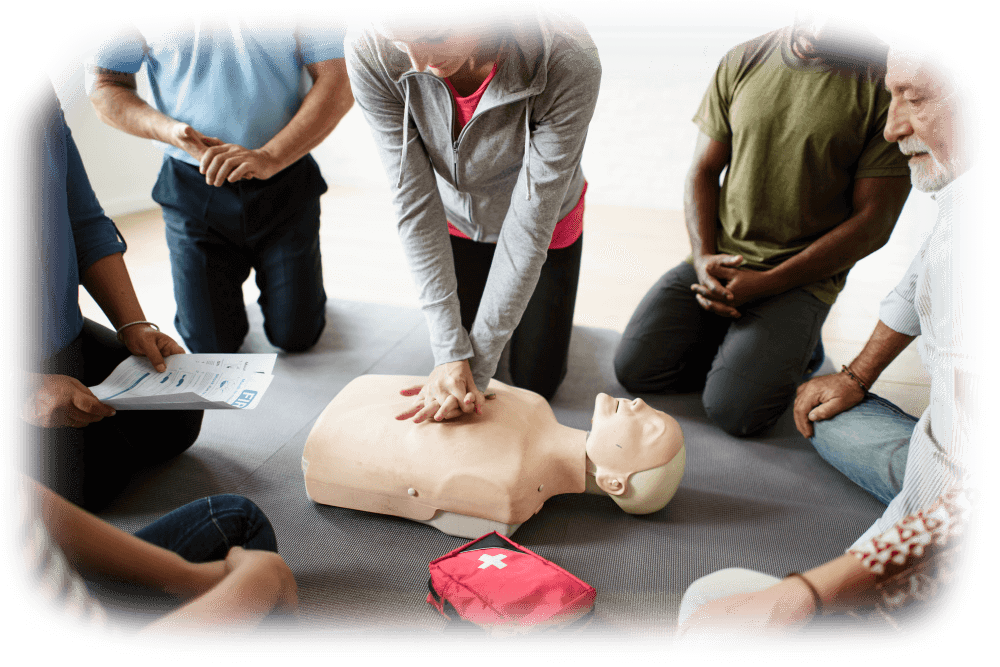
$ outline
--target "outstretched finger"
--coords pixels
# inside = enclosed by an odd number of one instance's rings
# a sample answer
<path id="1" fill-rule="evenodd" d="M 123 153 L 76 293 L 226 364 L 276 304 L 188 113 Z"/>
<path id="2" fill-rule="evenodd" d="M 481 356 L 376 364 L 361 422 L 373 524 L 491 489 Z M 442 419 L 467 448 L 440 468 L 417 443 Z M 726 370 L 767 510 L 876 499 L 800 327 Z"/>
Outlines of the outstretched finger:
<path id="1" fill-rule="evenodd" d="M 403 412 L 396 415 L 395 420 L 407 420 L 413 417 L 422 409 L 423 405 L 415 405 Z"/>
<path id="2" fill-rule="evenodd" d="M 83 391 L 75 395 L 71 403 L 71 415 L 77 419 L 86 423 L 97 421 L 105 417 L 115 416 L 116 412 L 115 409 L 99 401 L 88 389 L 85 394 Z"/>
<path id="3" fill-rule="evenodd" d="M 423 385 L 417 385 L 407 388 L 401 389 L 399 393 L 403 396 L 414 396 L 419 394 L 423 387 Z"/>
<path id="4" fill-rule="evenodd" d="M 421 423 L 433 417 L 438 410 L 439 404 L 434 399 L 424 404 L 413 418 L 414 423 Z"/>

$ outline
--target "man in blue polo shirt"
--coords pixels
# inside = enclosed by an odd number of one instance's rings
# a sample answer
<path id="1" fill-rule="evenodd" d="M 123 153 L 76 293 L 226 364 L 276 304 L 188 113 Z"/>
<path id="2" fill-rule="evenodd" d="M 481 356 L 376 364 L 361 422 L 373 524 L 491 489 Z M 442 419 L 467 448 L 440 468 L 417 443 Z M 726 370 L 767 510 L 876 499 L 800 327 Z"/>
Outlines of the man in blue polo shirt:
<path id="1" fill-rule="evenodd" d="M 162 206 L 171 261 L 177 310 L 175 325 L 191 352 L 232 352 L 238 350 L 249 328 L 241 285 L 255 269 L 266 335 L 273 345 L 290 352 L 307 350 L 316 342 L 325 324 L 325 303 L 319 243 L 320 197 L 327 187 L 310 152 L 331 132 L 353 103 L 343 56 L 343 32 L 271 19 L 260 22 L 234 18 L 227 21 L 192 20 L 168 28 L 139 26 L 101 45 L 90 61 L 89 96 L 101 120 L 135 136 L 153 139 L 165 151 L 163 164 L 152 197 Z M 152 106 L 138 96 L 135 75 L 145 63 L 152 93 Z M 312 86 L 303 94 L 303 71 L 308 73 Z"/>

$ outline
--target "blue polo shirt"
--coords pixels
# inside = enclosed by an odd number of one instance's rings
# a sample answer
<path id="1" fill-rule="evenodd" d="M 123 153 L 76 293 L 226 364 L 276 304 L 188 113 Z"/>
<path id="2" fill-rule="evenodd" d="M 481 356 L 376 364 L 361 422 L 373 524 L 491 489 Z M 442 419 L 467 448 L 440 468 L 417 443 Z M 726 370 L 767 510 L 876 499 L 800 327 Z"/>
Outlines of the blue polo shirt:
<path id="1" fill-rule="evenodd" d="M 326 24 L 305 26 L 279 19 L 253 20 L 206 21 L 194 19 L 165 28 L 162 24 L 136 27 L 103 43 L 89 60 L 89 64 L 119 72 L 137 73 L 145 62 L 153 98 L 149 103 L 171 118 L 187 123 L 201 133 L 251 149 L 260 148 L 285 127 L 297 111 L 311 81 L 304 71 L 304 65 L 343 57 L 344 30 Z M 184 151 L 171 145 L 156 142 L 167 155 L 197 165 L 197 161 Z"/>

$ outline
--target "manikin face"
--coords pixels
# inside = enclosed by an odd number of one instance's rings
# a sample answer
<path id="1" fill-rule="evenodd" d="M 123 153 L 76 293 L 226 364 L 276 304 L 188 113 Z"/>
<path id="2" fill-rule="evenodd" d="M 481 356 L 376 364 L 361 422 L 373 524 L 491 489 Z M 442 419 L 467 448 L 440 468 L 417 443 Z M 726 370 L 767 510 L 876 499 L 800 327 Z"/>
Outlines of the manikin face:
<path id="1" fill-rule="evenodd" d="M 677 421 L 664 413 L 651 407 L 641 399 L 617 399 L 602 393 L 597 396 L 590 435 L 587 441 L 587 454 L 596 467 L 595 477 L 599 486 L 609 494 L 618 495 L 625 491 L 629 475 L 665 464 L 677 453 L 684 441 Z"/>
<path id="2" fill-rule="evenodd" d="M 418 71 L 427 71 L 441 78 L 447 78 L 455 74 L 460 68 L 474 57 L 479 41 L 474 34 L 452 28 L 397 28 L 391 29 L 383 27 L 378 31 L 393 43 L 395 47 L 407 54 L 414 69 Z"/>
<path id="3" fill-rule="evenodd" d="M 957 98 L 931 69 L 916 57 L 890 50 L 885 84 L 892 96 L 884 136 L 887 141 L 897 142 L 902 153 L 912 156 L 909 161 L 912 184 L 916 189 L 927 192 L 939 190 L 956 178 L 964 169 L 957 139 L 958 133 L 956 109 Z"/>

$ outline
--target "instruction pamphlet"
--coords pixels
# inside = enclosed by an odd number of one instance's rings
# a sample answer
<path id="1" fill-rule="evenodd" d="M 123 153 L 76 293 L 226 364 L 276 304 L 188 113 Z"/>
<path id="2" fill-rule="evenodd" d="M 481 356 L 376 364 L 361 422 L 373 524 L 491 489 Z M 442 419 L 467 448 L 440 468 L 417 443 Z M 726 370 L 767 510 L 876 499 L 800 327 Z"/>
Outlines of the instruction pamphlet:
<path id="1" fill-rule="evenodd" d="M 177 354 L 165 358 L 166 370 L 161 373 L 156 371 L 146 357 L 132 356 L 124 361 L 100 384 L 90 389 L 101 402 L 120 410 L 193 410 L 216 409 L 254 409 L 260 401 L 273 378 L 272 372 L 276 357 L 275 353 L 262 354 Z"/>

